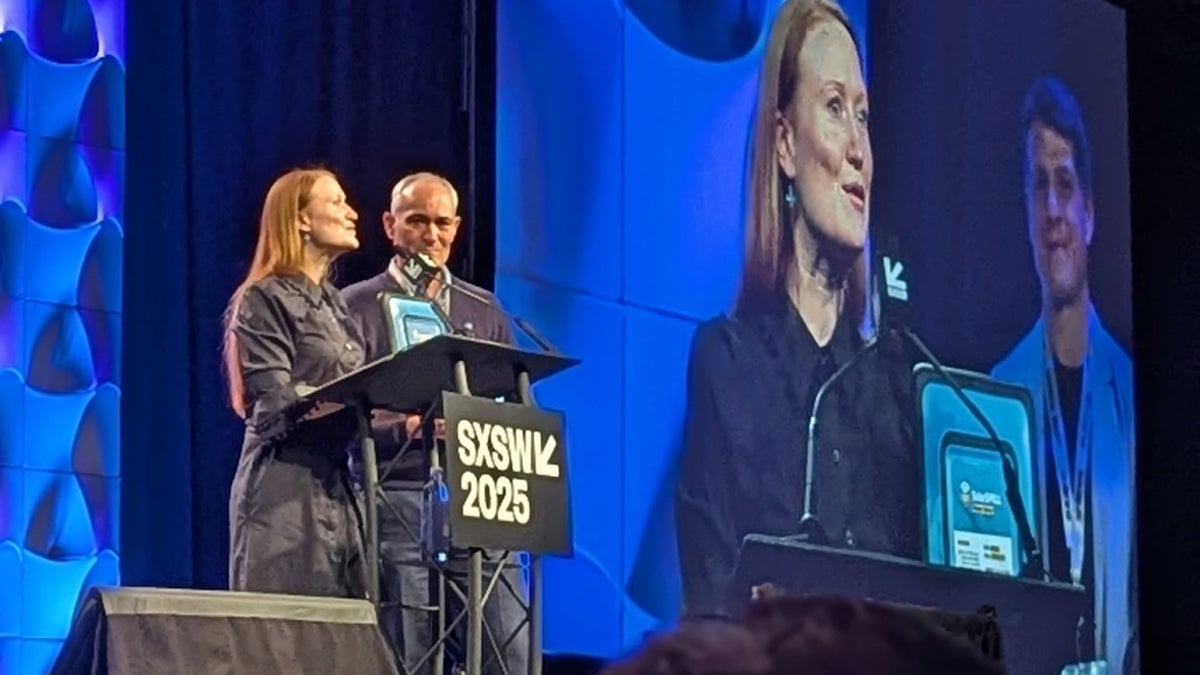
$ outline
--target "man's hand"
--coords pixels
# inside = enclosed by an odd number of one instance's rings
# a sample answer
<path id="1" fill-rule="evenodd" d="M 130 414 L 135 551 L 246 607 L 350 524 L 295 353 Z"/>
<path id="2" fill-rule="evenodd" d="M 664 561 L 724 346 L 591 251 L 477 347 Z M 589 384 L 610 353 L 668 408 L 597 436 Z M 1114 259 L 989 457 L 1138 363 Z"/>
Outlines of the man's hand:
<path id="1" fill-rule="evenodd" d="M 408 436 L 415 439 L 422 438 L 421 419 L 421 415 L 409 415 L 406 420 L 405 425 Z M 435 421 L 435 436 L 437 440 L 445 440 L 445 420 L 438 417 Z"/>

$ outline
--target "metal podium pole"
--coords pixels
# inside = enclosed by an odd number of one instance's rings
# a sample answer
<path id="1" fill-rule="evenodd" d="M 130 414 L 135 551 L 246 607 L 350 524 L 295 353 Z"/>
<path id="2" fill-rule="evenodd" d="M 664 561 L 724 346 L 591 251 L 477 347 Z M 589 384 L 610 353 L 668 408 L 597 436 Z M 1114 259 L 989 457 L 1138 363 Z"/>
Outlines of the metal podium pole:
<path id="1" fill-rule="evenodd" d="M 528 663 L 529 675 L 541 675 L 542 667 L 542 594 L 541 557 L 530 553 L 530 566 L 528 612 Z M 528 371 L 521 371 L 518 375 L 518 388 L 522 406 L 536 407 Z"/>
<path id="2" fill-rule="evenodd" d="M 467 630 L 467 646 L 466 671 L 467 675 L 482 675 L 483 602 L 482 593 L 482 550 L 473 547 L 468 554 Z M 454 365 L 454 375 L 456 387 L 459 394 L 465 396 L 471 396 L 464 360 L 457 360 Z"/>
<path id="3" fill-rule="evenodd" d="M 375 443 L 371 433 L 370 422 L 371 412 L 370 407 L 359 402 L 356 407 L 364 474 L 365 510 L 364 520 L 366 557 L 366 580 L 368 600 L 374 605 L 377 614 L 380 608 L 379 555 L 378 530 L 378 470 Z"/>

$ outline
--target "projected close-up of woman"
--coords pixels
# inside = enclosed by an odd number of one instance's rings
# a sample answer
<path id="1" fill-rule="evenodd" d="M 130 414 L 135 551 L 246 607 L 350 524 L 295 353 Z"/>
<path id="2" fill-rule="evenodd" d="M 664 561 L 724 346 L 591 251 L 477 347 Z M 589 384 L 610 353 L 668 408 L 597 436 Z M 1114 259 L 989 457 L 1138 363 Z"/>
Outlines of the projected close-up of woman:
<path id="1" fill-rule="evenodd" d="M 801 531 L 806 479 L 812 478 L 811 516 L 802 527 L 810 539 L 847 547 L 917 557 L 918 506 L 908 373 L 909 367 L 893 345 L 864 354 L 822 398 L 812 471 L 806 471 L 807 424 L 820 386 L 851 360 L 870 334 L 861 329 L 867 304 L 865 259 L 874 161 L 870 144 L 868 96 L 853 28 L 836 3 L 816 1 L 788 3 L 777 15 L 765 53 L 753 131 L 748 191 L 747 251 L 740 293 L 731 315 L 701 324 L 694 338 L 688 371 L 685 437 L 676 504 L 685 614 L 724 613 L 741 539 L 749 533 L 791 535 Z"/>

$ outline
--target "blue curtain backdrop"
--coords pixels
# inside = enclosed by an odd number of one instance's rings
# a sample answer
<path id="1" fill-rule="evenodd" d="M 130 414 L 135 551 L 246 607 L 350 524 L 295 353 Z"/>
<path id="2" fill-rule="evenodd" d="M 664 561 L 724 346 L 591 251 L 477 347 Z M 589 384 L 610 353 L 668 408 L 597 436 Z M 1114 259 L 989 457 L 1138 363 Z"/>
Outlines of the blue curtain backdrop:
<path id="1" fill-rule="evenodd" d="M 271 181 L 286 168 L 319 162 L 337 171 L 360 218 L 362 249 L 339 265 L 338 285 L 376 273 L 388 258 L 379 222 L 393 181 L 416 168 L 442 171 L 459 186 L 467 184 L 467 117 L 462 111 L 462 8 L 458 2 L 242 1 L 129 0 L 129 233 L 126 252 L 126 389 L 123 402 L 124 442 L 124 582 L 129 585 L 189 585 L 220 588 L 226 584 L 228 489 L 240 448 L 241 426 L 225 403 L 220 360 L 221 316 L 228 297 L 244 273 L 252 251 L 261 201 Z M 469 242 L 462 247 L 458 269 L 464 269 Z"/>

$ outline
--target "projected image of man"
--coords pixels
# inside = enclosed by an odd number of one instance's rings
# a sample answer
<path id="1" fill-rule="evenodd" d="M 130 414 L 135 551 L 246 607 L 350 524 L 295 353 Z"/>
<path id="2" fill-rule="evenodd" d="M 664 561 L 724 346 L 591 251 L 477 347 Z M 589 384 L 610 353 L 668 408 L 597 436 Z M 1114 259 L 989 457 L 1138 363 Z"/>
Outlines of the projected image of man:
<path id="1" fill-rule="evenodd" d="M 1034 402 L 1039 478 L 1044 490 L 1042 542 L 1049 571 L 1058 580 L 1086 587 L 1089 605 L 1081 644 L 1082 660 L 1103 659 L 1113 668 L 1120 668 L 1130 632 L 1130 603 L 1126 591 L 1131 579 L 1134 420 L 1131 359 L 1104 327 L 1088 292 L 1088 251 L 1096 230 L 1093 160 L 1081 109 L 1070 89 L 1054 78 L 1037 79 L 1026 93 L 1023 109 L 1025 207 L 1033 261 L 1041 284 L 1041 315 L 1027 334 L 993 370 L 992 376 L 1028 387 Z"/>
<path id="2" fill-rule="evenodd" d="M 509 344 L 515 342 L 508 321 L 491 292 L 452 276 L 446 267 L 461 225 L 458 193 L 445 177 L 423 172 L 404 177 L 393 188 L 388 211 L 381 216 L 385 234 L 397 253 L 384 272 L 342 290 L 350 314 L 360 327 L 368 362 L 390 354 L 391 350 L 387 320 L 378 300 L 379 293 L 417 294 L 421 292 L 400 270 L 406 257 L 423 253 L 441 268 L 436 278 L 423 292 L 439 305 L 456 330 L 470 333 L 479 338 Z M 417 439 L 389 473 L 380 476 L 380 484 L 387 503 L 379 506 L 379 533 L 381 565 L 381 623 L 410 672 L 429 672 L 429 660 L 421 670 L 413 670 L 435 639 L 431 614 L 418 608 L 431 604 L 428 570 L 412 565 L 420 561 L 421 490 L 429 476 L 423 472 L 423 457 L 427 451 Z M 514 592 L 525 594 L 517 560 L 511 556 L 504 575 L 508 583 L 498 582 L 484 607 L 484 619 L 501 645 L 525 618 Z M 373 425 L 380 467 L 390 464 L 407 438 L 421 436 L 420 416 L 375 411 Z M 506 647 L 504 661 L 509 673 L 526 673 L 528 639 L 524 629 Z M 499 672 L 496 659 L 492 659 L 490 641 L 484 639 L 484 662 L 491 660 L 491 672 Z M 443 437 L 442 420 L 437 420 L 436 436 Z"/>

